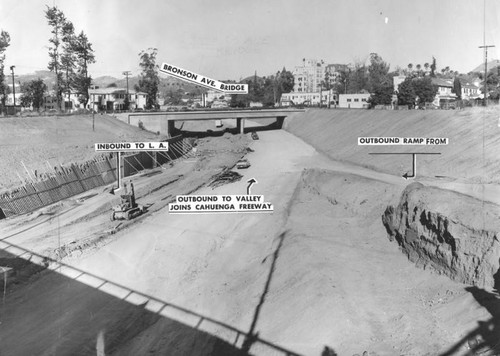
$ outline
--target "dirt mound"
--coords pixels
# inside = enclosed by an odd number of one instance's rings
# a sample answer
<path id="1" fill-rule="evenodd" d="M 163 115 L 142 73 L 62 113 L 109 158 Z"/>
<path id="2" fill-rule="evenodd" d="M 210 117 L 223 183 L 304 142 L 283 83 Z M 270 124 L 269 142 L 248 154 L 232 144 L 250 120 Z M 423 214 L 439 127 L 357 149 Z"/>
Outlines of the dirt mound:
<path id="1" fill-rule="evenodd" d="M 448 276 L 456 281 L 484 288 L 491 289 L 498 286 L 495 278 L 499 273 L 500 246 L 499 242 L 500 220 L 500 206 L 478 200 L 455 192 L 426 187 L 419 183 L 412 183 L 405 189 L 397 206 L 389 205 L 381 218 L 391 241 L 395 239 L 411 261 L 424 268 L 429 267 Z"/>

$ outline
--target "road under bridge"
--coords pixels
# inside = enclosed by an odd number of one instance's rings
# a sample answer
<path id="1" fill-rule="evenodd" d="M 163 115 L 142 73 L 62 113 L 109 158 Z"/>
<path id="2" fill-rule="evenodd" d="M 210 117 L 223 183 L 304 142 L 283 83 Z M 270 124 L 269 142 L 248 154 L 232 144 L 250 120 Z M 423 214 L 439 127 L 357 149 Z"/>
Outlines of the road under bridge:
<path id="1" fill-rule="evenodd" d="M 232 119 L 236 120 L 236 127 L 240 133 L 244 133 L 245 125 L 245 120 L 254 120 L 275 118 L 280 128 L 287 116 L 297 112 L 302 112 L 305 110 L 287 109 L 271 109 L 267 110 L 238 110 L 216 111 L 198 111 L 176 112 L 156 112 L 132 113 L 128 115 L 128 123 L 136 127 L 140 122 L 151 131 L 157 131 L 164 135 L 170 135 L 175 129 L 175 121 L 181 121 L 204 120 L 212 120 Z"/>

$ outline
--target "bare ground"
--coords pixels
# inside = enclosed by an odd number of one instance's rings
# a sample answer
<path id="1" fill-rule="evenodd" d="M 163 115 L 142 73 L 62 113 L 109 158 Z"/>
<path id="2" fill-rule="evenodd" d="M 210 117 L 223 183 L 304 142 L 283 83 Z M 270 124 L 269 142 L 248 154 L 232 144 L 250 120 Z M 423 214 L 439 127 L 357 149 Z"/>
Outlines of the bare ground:
<path id="1" fill-rule="evenodd" d="M 447 277 L 416 268 L 387 238 L 381 217 L 387 205 L 397 199 L 406 184 L 393 164 L 387 162 L 377 171 L 332 161 L 298 139 L 282 131 L 260 132 L 261 140 L 250 143 L 255 152 L 247 153 L 252 165 L 241 181 L 212 190 L 205 185 L 214 174 L 231 165 L 245 152 L 246 141 L 230 135 L 201 142 L 198 159 L 182 161 L 154 176 L 133 178 L 141 203 L 151 206 L 148 214 L 128 224 L 110 223 L 107 212 L 116 198 L 102 190 L 87 193 L 88 199 L 76 198 L 40 212 L 0 223 L 4 248 L 13 243 L 62 260 L 86 272 L 165 302 L 167 306 L 160 310 L 150 301 L 131 303 L 126 292 L 103 292 L 98 281 L 85 280 L 81 283 L 64 275 L 30 265 L 24 266 L 7 249 L 0 260 L 2 265 L 15 264 L 20 274 L 9 285 L 1 310 L 0 349 L 3 353 L 92 354 L 101 347 L 107 354 L 232 355 L 246 353 L 254 355 L 296 354 L 311 355 L 351 355 L 365 351 L 372 355 L 467 355 L 471 337 L 487 335 L 477 331 L 478 322 L 489 320 L 493 313 L 464 285 L 450 281 Z M 262 194 L 276 206 L 273 215 L 229 215 L 171 216 L 163 206 L 176 195 L 195 191 L 201 194 L 236 194 L 245 192 L 246 179 L 256 177 L 255 194 Z M 366 152 L 345 151 L 345 158 L 370 167 L 374 162 L 358 161 Z M 346 132 L 339 129 L 333 143 L 347 146 Z M 476 175 L 460 168 L 459 178 L 470 183 Z M 185 308 L 197 315 L 181 313 L 174 306 Z M 236 337 L 232 327 L 248 335 Z M 452 159 L 445 171 L 452 175 Z M 60 245 L 71 247 L 61 252 Z M 226 325 L 211 323 L 210 318 Z"/>

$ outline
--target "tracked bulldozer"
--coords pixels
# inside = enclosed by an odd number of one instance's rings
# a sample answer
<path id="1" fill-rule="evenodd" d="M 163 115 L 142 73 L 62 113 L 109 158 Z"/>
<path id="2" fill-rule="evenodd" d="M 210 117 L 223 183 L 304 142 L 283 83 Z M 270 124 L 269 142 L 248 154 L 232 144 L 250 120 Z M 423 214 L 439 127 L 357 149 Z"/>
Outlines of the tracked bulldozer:
<path id="1" fill-rule="evenodd" d="M 129 220 L 134 218 L 146 212 L 146 208 L 142 205 L 138 205 L 135 200 L 135 195 L 134 188 L 132 183 L 130 183 L 130 193 L 127 193 L 127 188 L 124 184 L 125 194 L 120 195 L 121 199 L 121 203 L 117 205 L 112 208 L 113 210 L 110 218 L 111 221 L 118 220 Z"/>

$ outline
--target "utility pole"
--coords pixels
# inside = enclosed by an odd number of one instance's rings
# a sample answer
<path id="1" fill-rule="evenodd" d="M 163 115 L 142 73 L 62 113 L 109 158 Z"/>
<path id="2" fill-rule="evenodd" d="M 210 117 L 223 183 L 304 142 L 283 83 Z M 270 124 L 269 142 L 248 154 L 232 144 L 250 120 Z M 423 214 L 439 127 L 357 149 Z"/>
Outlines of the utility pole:
<path id="1" fill-rule="evenodd" d="M 487 62 L 488 48 L 495 47 L 494 45 L 482 45 L 484 46 L 479 46 L 479 48 L 484 48 L 485 54 L 485 61 L 484 88 L 484 106 L 487 106 Z"/>
<path id="2" fill-rule="evenodd" d="M 15 97 L 15 85 L 14 74 L 14 70 L 15 66 L 13 64 L 10 68 L 12 73 L 12 77 L 13 91 L 13 97 L 14 115 L 16 114 L 16 110 L 15 108 L 16 104 Z"/>
<path id="3" fill-rule="evenodd" d="M 496 47 L 493 45 L 486 45 L 486 0 L 483 0 L 483 46 L 479 46 L 479 48 L 484 48 L 485 54 L 485 64 L 484 85 L 484 105 L 486 108 L 487 104 L 487 60 L 488 48 L 492 47 Z"/>
<path id="4" fill-rule="evenodd" d="M 127 108 L 125 109 L 129 110 L 130 103 L 129 92 L 129 83 L 128 79 L 130 74 L 131 76 L 131 72 L 129 71 L 124 71 L 122 74 L 126 76 L 126 80 L 127 90 L 126 94 L 127 96 Z"/>

